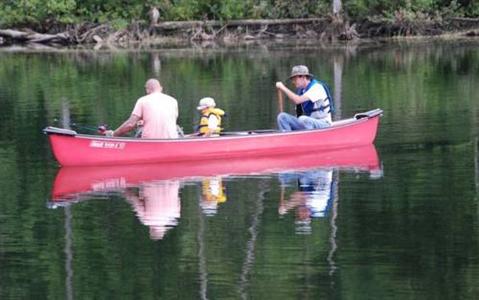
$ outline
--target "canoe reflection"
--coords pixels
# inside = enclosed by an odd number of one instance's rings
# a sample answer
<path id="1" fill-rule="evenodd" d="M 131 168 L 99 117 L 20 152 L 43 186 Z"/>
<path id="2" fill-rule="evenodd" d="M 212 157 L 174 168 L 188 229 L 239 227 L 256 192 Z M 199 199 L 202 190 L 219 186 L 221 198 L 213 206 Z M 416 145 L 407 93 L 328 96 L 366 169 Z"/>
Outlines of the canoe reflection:
<path id="1" fill-rule="evenodd" d="M 181 183 L 187 181 L 201 181 L 202 189 L 200 205 L 204 214 L 211 216 L 216 214 L 218 205 L 226 201 L 226 194 L 222 180 L 225 176 L 234 175 L 247 175 L 279 173 L 285 184 L 292 180 L 307 181 L 309 172 L 316 169 L 357 169 L 366 170 L 373 174 L 380 172 L 379 160 L 374 145 L 364 147 L 345 149 L 334 151 L 292 156 L 261 157 L 253 159 L 212 160 L 203 162 L 183 162 L 146 165 L 134 165 L 103 167 L 64 167 L 59 169 L 52 188 L 50 207 L 56 207 L 73 203 L 83 200 L 101 197 L 108 197 L 111 193 L 120 194 L 130 203 L 139 219 L 142 223 L 150 228 L 150 235 L 152 239 L 162 239 L 169 229 L 176 226 L 180 217 L 181 205 L 179 194 Z M 293 207 L 300 207 L 304 203 L 309 206 L 313 216 L 323 213 L 320 199 L 303 199 L 298 195 L 293 197 L 280 208 L 280 213 L 284 213 Z M 327 191 L 315 190 L 314 193 L 327 193 Z M 296 175 L 287 175 L 293 171 Z M 299 173 L 302 177 L 298 179 Z"/>

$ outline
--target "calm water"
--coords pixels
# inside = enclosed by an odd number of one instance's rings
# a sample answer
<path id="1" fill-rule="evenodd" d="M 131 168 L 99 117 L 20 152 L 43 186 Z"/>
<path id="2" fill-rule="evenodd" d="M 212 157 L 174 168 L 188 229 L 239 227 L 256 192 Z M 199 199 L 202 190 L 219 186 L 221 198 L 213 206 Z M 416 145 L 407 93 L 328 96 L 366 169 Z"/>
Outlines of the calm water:
<path id="1" fill-rule="evenodd" d="M 0 299 L 100 299 L 111 298 L 170 299 L 477 299 L 479 295 L 479 141 L 479 41 L 372 42 L 364 46 L 328 47 L 317 45 L 279 45 L 119 51 L 0 51 L 0 279 Z M 197 116 L 195 108 L 200 97 L 211 95 L 228 114 L 224 124 L 228 130 L 272 128 L 278 108 L 273 82 L 286 79 L 292 65 L 303 63 L 333 87 L 339 118 L 380 106 L 384 112 L 375 146 L 338 153 L 313 153 L 294 164 L 285 156 L 271 161 L 226 161 L 212 170 L 207 162 L 161 167 L 94 169 L 58 169 L 42 131 L 45 126 L 66 124 L 83 133 L 104 122 L 115 128 L 128 116 L 148 77 L 155 76 L 180 103 L 180 125 L 189 133 Z M 326 155 L 331 158 L 329 164 L 320 159 Z"/>

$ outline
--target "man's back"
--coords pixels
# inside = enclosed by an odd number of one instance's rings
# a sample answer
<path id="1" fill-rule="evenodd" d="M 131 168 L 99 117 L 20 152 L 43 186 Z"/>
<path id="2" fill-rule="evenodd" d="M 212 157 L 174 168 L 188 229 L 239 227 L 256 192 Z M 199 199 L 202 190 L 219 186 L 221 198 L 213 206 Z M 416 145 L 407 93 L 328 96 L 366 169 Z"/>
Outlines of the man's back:
<path id="1" fill-rule="evenodd" d="M 176 122 L 178 115 L 178 105 L 176 99 L 163 93 L 156 92 L 139 98 L 132 113 L 140 117 L 144 122 L 142 136 L 142 138 L 178 138 Z"/>

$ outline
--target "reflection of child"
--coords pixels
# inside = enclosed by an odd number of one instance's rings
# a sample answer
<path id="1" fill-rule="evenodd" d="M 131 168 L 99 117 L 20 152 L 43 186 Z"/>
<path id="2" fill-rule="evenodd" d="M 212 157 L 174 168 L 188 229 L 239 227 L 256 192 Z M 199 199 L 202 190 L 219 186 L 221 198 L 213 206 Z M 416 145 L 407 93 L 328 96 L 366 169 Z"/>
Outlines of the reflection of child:
<path id="1" fill-rule="evenodd" d="M 212 215 L 216 214 L 218 204 L 225 202 L 227 200 L 222 182 L 221 177 L 214 177 L 212 178 L 207 178 L 203 180 L 202 185 L 202 195 L 200 205 L 203 211 L 207 215 Z"/>
<path id="2" fill-rule="evenodd" d="M 218 136 L 221 130 L 222 130 L 221 125 L 221 119 L 225 112 L 219 108 L 215 108 L 216 104 L 214 99 L 210 97 L 206 97 L 201 99 L 197 108 L 201 114 L 200 122 L 198 128 L 198 135 L 203 136 Z"/>

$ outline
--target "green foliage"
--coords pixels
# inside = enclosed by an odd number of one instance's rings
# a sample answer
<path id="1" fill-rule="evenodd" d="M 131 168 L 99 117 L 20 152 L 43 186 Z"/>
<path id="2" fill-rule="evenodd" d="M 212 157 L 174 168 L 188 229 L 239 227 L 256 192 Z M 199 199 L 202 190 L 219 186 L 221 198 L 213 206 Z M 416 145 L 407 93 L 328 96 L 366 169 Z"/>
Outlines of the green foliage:
<path id="1" fill-rule="evenodd" d="M 72 13 L 76 6 L 76 0 L 23 0 L 15 1 L 9 0 L 0 2 L 0 25 L 15 24 L 34 24 L 52 21 L 63 22 L 67 23 L 72 22 Z"/>
<path id="2" fill-rule="evenodd" d="M 328 0 L 260 0 L 154 0 L 147 1 L 139 0 L 12 0 L 2 0 L 0 4 L 0 27 L 21 25 L 44 26 L 50 24 L 68 24 L 82 22 L 110 23 L 119 28 L 124 27 L 134 21 L 148 21 L 148 12 L 151 6 L 157 6 L 161 13 L 161 20 L 165 21 L 186 20 L 200 20 L 207 19 L 224 20 L 256 18 L 270 19 L 275 18 L 299 18 L 324 16 L 332 12 L 332 2 Z M 343 0 L 344 12 L 351 18 L 362 18 L 378 16 L 393 18 L 398 11 L 403 15 L 448 16 L 456 16 L 479 17 L 479 5 L 478 1 L 463 0 Z"/>
<path id="3" fill-rule="evenodd" d="M 173 20 L 186 20 L 193 19 L 197 18 L 200 14 L 200 5 L 198 0 L 172 0 L 171 3 L 165 4 L 164 7 L 160 6 L 160 8 L 168 8 L 168 10 L 163 9 L 163 12 L 165 12 L 166 19 Z"/>
<path id="4" fill-rule="evenodd" d="M 326 8 L 329 4 L 325 1 L 303 0 L 297 0 L 293 6 L 290 1 L 284 0 L 248 0 L 244 1 L 232 0 L 173 0 L 171 1 L 163 1 L 158 5 L 166 20 L 177 20 L 206 19 L 227 20 L 245 18 L 298 18 L 318 15 L 320 12 L 326 12 Z"/>
<path id="5" fill-rule="evenodd" d="M 423 15 L 460 16 L 466 16 L 475 17 L 479 16 L 479 5 L 472 1 L 444 0 L 401 0 L 397 1 L 383 0 L 353 0 L 344 3 L 346 12 L 352 17 L 361 18 L 376 16 L 380 16 L 393 17 L 398 11 L 403 15 L 415 16 L 412 18 L 414 18 L 418 15 Z"/>
<path id="6" fill-rule="evenodd" d="M 469 11 L 466 12 L 466 16 L 472 17 L 476 17 L 479 16 L 479 2 L 474 2 L 476 3 L 472 3 Z"/>
<path id="7" fill-rule="evenodd" d="M 218 18 L 230 19 L 234 19 L 245 18 L 249 16 L 249 8 L 251 5 L 251 1 L 243 1 L 227 0 L 225 1 L 217 1 L 222 4 L 221 5 L 219 10 L 218 11 L 219 13 Z"/>
<path id="8" fill-rule="evenodd" d="M 330 1 L 296 0 L 293 5 L 289 0 L 260 0 L 258 1 L 253 1 L 249 9 L 250 17 L 255 18 L 296 18 L 315 17 L 327 14 L 331 9 L 331 5 Z"/>
<path id="9" fill-rule="evenodd" d="M 104 23 L 110 22 L 113 24 L 123 24 L 120 26 L 125 27 L 129 21 L 138 20 L 142 18 L 142 16 L 146 16 L 144 3 L 139 1 L 128 1 L 128 4 L 121 0 L 111 0 L 107 1 L 97 0 L 85 0 L 81 1 L 77 0 L 78 3 L 76 11 L 74 13 L 77 18 L 86 21 Z"/>

